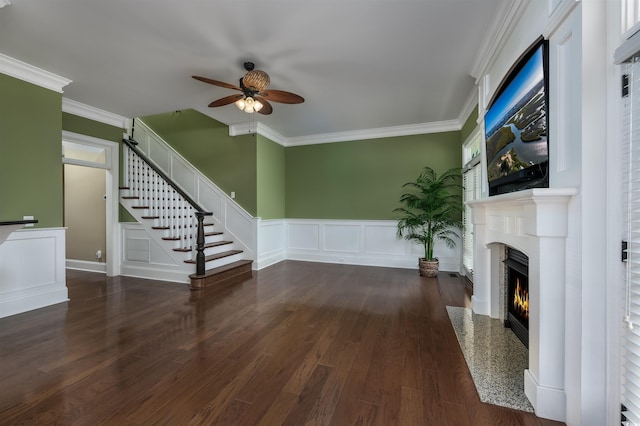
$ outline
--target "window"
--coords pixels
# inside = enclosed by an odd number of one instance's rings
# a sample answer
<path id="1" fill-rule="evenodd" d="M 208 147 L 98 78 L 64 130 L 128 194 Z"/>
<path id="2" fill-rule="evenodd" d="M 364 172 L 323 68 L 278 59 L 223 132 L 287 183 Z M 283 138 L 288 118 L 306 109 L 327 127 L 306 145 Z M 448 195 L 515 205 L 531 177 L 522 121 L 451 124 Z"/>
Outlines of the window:
<path id="1" fill-rule="evenodd" d="M 463 264 L 466 275 L 471 275 L 473 268 L 473 236 L 472 209 L 465 203 L 480 198 L 481 192 L 481 169 L 480 156 L 482 140 L 482 136 L 477 128 L 463 145 L 463 160 L 464 164 L 463 179 L 464 192 L 462 197 L 465 204 L 463 215 Z"/>
<path id="2" fill-rule="evenodd" d="M 622 30 L 624 38 L 628 38 L 632 35 L 640 30 L 640 0 L 622 0 Z"/>

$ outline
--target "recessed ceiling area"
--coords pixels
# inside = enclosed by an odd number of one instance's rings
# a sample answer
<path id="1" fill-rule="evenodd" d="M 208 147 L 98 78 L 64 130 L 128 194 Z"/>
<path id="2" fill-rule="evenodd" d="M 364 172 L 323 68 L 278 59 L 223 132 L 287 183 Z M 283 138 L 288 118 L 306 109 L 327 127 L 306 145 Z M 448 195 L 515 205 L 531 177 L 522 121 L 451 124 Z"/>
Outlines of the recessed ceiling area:
<path id="1" fill-rule="evenodd" d="M 198 110 L 227 125 L 236 125 L 256 121 L 289 138 L 457 120 L 474 87 L 470 72 L 486 37 L 506 0 L 378 0 L 328 1 L 220 0 L 146 1 L 116 0 L 89 2 L 82 0 L 12 0 L 10 5 L 0 8 L 0 53 L 72 80 L 63 90 L 66 98 L 126 117 L 135 117 L 190 108 Z M 246 114 L 233 105 L 215 108 L 206 107 L 212 100 L 233 94 L 231 90 L 202 83 L 190 77 L 194 74 L 237 85 L 245 71 L 242 64 L 250 60 L 271 77 L 270 88 L 291 91 L 305 98 L 305 102 L 297 105 L 275 104 L 272 115 Z"/>

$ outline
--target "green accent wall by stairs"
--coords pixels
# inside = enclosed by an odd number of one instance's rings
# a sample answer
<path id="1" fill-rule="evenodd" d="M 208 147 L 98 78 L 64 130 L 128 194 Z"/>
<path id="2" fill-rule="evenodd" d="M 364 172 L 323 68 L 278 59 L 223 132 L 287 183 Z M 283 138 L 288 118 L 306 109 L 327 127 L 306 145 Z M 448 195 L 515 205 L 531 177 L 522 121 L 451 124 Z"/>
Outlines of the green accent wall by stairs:
<path id="1" fill-rule="evenodd" d="M 106 124 L 82 117 L 63 112 L 62 115 L 62 126 L 63 130 L 81 134 L 105 140 L 121 143 L 124 131 L 124 129 Z"/>
<path id="2" fill-rule="evenodd" d="M 392 210 L 400 205 L 398 201 L 403 190 L 402 185 L 415 179 L 427 164 L 439 173 L 451 167 L 459 167 L 461 158 L 460 132 L 449 132 L 303 146 L 286 148 L 286 218 L 328 219 L 392 220 L 397 218 Z"/>
<path id="3" fill-rule="evenodd" d="M 63 223 L 63 201 L 61 132 L 62 128 L 61 117 L 62 95 L 58 93 L 0 73 L 0 154 L 0 220 L 20 220 L 26 215 L 33 215 L 39 222 L 36 226 L 40 228 L 61 227 Z"/>
<path id="4" fill-rule="evenodd" d="M 253 216 L 257 216 L 257 136 L 252 134 L 233 137 L 228 136 L 228 126 L 192 109 L 141 117 L 142 121 L 150 127 L 188 161 L 227 194 L 236 193 L 236 201 Z"/>

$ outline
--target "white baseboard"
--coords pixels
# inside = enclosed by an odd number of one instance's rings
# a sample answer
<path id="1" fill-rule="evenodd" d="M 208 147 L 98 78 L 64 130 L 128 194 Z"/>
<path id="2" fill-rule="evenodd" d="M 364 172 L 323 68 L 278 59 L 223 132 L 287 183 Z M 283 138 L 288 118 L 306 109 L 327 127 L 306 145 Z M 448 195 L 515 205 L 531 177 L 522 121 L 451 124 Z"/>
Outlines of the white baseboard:
<path id="1" fill-rule="evenodd" d="M 259 270 L 264 268 L 275 264 L 287 259 L 286 254 L 283 250 L 278 250 L 273 252 L 260 255 L 259 259 L 253 263 L 253 270 Z"/>
<path id="2" fill-rule="evenodd" d="M 189 274 L 193 273 L 193 271 L 190 272 L 178 267 L 172 267 L 172 265 L 154 264 L 143 264 L 132 262 L 123 262 L 121 265 L 121 275 L 125 276 L 148 279 L 154 280 L 165 281 L 180 283 L 190 283 Z"/>
<path id="3" fill-rule="evenodd" d="M 66 261 L 66 268 L 71 269 L 84 271 L 104 273 L 106 274 L 106 263 L 80 260 L 68 259 Z"/>
<path id="4" fill-rule="evenodd" d="M 557 389 L 541 386 L 536 379 L 531 373 L 529 369 L 524 371 L 524 382 L 525 394 L 532 404 L 538 417 L 564 422 L 566 421 L 566 392 L 561 389 Z"/>

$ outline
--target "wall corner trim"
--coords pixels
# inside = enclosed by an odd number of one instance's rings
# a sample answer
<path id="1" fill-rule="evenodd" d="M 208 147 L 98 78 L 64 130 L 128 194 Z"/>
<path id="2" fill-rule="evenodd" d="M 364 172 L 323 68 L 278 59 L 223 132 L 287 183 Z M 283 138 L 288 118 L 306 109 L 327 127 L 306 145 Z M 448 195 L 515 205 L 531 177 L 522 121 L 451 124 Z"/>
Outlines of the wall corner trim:
<path id="1" fill-rule="evenodd" d="M 62 104 L 62 111 L 71 114 L 96 121 L 105 124 L 124 129 L 128 129 L 130 127 L 129 123 L 131 119 L 88 105 L 63 97 Z"/>
<path id="2" fill-rule="evenodd" d="M 63 77 L 21 61 L 2 54 L 0 54 L 0 73 L 34 84 L 59 93 L 63 93 L 63 88 L 73 81 Z"/>

